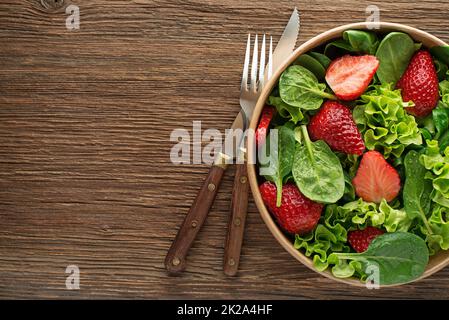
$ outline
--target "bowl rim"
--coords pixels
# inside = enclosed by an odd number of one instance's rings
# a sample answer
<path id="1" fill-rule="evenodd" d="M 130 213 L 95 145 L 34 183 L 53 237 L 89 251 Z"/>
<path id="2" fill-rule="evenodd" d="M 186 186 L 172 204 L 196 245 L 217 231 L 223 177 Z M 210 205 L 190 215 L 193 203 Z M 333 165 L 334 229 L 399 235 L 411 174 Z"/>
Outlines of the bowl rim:
<path id="1" fill-rule="evenodd" d="M 260 195 L 255 164 L 248 164 L 248 177 L 253 197 L 260 214 L 264 222 L 272 234 L 285 250 L 295 258 L 310 269 L 326 277 L 334 280 L 338 282 L 360 287 L 365 287 L 366 285 L 358 279 L 353 277 L 349 278 L 335 278 L 329 270 L 319 271 L 313 266 L 313 261 L 299 250 L 295 249 L 292 242 L 279 228 L 266 208 Z M 328 30 L 313 37 L 298 47 L 274 72 L 272 77 L 266 84 L 260 95 L 250 122 L 250 129 L 255 130 L 262 110 L 268 97 L 283 71 L 298 57 L 302 54 L 330 40 L 340 37 L 345 30 L 352 29 L 370 30 L 373 23 L 365 22 L 358 22 L 339 26 Z M 424 46 L 429 47 L 440 45 L 447 45 L 444 41 L 424 31 L 404 24 L 384 22 L 379 22 L 379 28 L 374 30 L 378 32 L 391 31 L 399 31 L 407 33 L 416 41 L 422 42 Z M 431 257 L 424 273 L 418 278 L 407 283 L 411 283 L 425 278 L 437 272 L 449 264 L 449 250 L 440 252 L 436 255 Z M 255 159 L 254 155 L 256 151 L 254 143 L 248 143 L 248 159 Z M 401 283 L 390 285 L 384 285 L 380 287 L 392 287 L 407 284 L 405 283 Z"/>

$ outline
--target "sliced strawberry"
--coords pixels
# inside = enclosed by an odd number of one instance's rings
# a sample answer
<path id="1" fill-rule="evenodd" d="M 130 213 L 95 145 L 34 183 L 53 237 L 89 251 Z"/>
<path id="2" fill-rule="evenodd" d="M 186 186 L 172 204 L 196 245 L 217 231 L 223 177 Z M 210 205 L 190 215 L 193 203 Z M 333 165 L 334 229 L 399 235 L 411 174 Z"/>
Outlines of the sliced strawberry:
<path id="1" fill-rule="evenodd" d="M 358 98 L 364 93 L 371 81 L 379 65 L 378 59 L 374 55 L 354 56 L 346 55 L 333 61 L 327 69 L 325 78 L 330 87 L 338 98 L 342 100 L 353 100 Z"/>
<path id="2" fill-rule="evenodd" d="M 256 130 L 256 141 L 258 146 L 259 146 L 265 143 L 265 141 L 269 125 L 275 113 L 275 108 L 270 106 L 265 106 L 262 111 L 262 112 L 258 126 Z"/>
<path id="3" fill-rule="evenodd" d="M 364 200 L 370 202 L 380 203 L 382 199 L 389 201 L 393 200 L 399 193 L 401 187 L 399 174 L 385 159 L 382 154 L 377 151 L 369 151 L 364 154 L 357 171 L 356 175 L 352 181 L 356 194 Z"/>
<path id="4" fill-rule="evenodd" d="M 369 226 L 362 230 L 352 231 L 348 233 L 348 241 L 352 247 L 355 251 L 360 253 L 366 251 L 373 239 L 380 235 L 384 234 L 384 231 L 374 227 Z"/>
<path id="5" fill-rule="evenodd" d="M 419 117 L 423 117 L 429 114 L 437 105 L 439 98 L 439 86 L 438 79 L 432 57 L 428 51 L 420 50 L 412 58 L 406 70 L 399 81 L 397 83 L 396 87 L 402 90 L 401 92 L 404 102 L 413 101 L 416 106 L 406 108 L 404 109 L 409 113 Z"/>
<path id="6" fill-rule="evenodd" d="M 312 117 L 308 126 L 309 133 L 312 140 L 323 140 L 334 150 L 349 154 L 362 155 L 365 148 L 364 142 L 358 129 L 354 121 L 350 109 L 338 102 L 329 100 L 324 103 L 317 114 Z"/>

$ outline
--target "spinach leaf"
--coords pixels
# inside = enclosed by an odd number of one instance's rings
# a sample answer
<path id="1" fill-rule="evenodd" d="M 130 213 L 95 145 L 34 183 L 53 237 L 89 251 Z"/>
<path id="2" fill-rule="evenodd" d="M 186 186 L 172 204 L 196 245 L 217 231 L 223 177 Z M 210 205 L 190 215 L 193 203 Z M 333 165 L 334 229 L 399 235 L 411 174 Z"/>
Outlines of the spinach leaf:
<path id="1" fill-rule="evenodd" d="M 287 123 L 286 125 L 275 128 L 278 130 L 277 139 L 271 139 L 272 135 L 268 135 L 266 144 L 267 148 L 266 150 L 270 152 L 268 159 L 261 164 L 260 172 L 266 179 L 275 183 L 277 190 L 277 206 L 281 206 L 282 188 L 284 179 L 291 173 L 293 161 L 293 157 L 295 152 L 295 137 L 294 130 L 291 123 Z"/>
<path id="2" fill-rule="evenodd" d="M 317 60 L 318 60 L 325 70 L 326 69 L 327 69 L 331 62 L 331 60 L 325 55 L 321 53 L 315 52 L 309 52 L 309 56 L 310 55 Z"/>
<path id="3" fill-rule="evenodd" d="M 444 151 L 449 145 L 449 130 L 447 130 L 440 136 L 438 140 L 439 148 L 440 152 L 444 152 Z"/>
<path id="4" fill-rule="evenodd" d="M 403 193 L 404 208 L 410 219 L 419 218 L 429 232 L 432 233 L 427 217 L 430 213 L 431 201 L 431 194 L 433 189 L 431 180 L 427 179 L 426 178 L 427 169 L 421 164 L 419 159 L 420 155 L 417 151 L 412 150 L 407 153 L 404 160 L 405 172 L 406 175 Z"/>
<path id="5" fill-rule="evenodd" d="M 300 191 L 308 198 L 315 201 L 325 203 L 335 203 L 342 197 L 345 191 L 345 183 L 343 171 L 341 164 L 338 158 L 324 141 L 311 142 L 307 130 L 307 126 L 301 126 L 303 144 L 297 146 L 295 153 L 292 170 L 294 179 Z"/>
<path id="6" fill-rule="evenodd" d="M 415 51 L 415 46 L 412 38 L 407 34 L 400 32 L 390 32 L 381 42 L 377 50 L 376 55 L 380 62 L 378 69 L 376 73 L 382 84 L 387 83 L 393 83 L 394 86 L 398 80 L 399 80 L 406 69 L 412 56 Z"/>
<path id="7" fill-rule="evenodd" d="M 446 74 L 448 70 L 448 66 L 439 60 L 434 60 L 434 63 L 436 71 L 438 78 L 439 81 L 442 81 L 446 79 Z"/>
<path id="8" fill-rule="evenodd" d="M 343 33 L 343 39 L 338 39 L 334 41 L 327 44 L 325 48 L 324 53 L 326 56 L 331 57 L 337 56 L 346 53 L 360 53 L 375 54 L 379 42 L 375 33 L 366 31 L 358 30 L 348 30 Z"/>
<path id="9" fill-rule="evenodd" d="M 429 259 L 429 252 L 424 240 L 413 234 L 405 232 L 395 232 L 381 235 L 373 240 L 366 251 L 362 253 L 332 253 L 328 259 L 329 263 L 334 264 L 333 274 L 342 277 L 347 277 L 353 275 L 357 265 L 361 266 L 368 274 L 368 270 L 378 270 L 379 279 L 380 285 L 386 285 L 404 283 L 409 282 L 421 276 L 425 269 Z"/>
<path id="10" fill-rule="evenodd" d="M 310 71 L 316 76 L 318 80 L 322 80 L 324 79 L 326 70 L 325 69 L 319 61 L 310 55 L 306 54 L 303 54 L 295 60 L 294 64 L 303 66 L 304 67 Z"/>
<path id="11" fill-rule="evenodd" d="M 319 108 L 323 102 L 324 98 L 336 100 L 335 96 L 329 93 L 325 92 L 326 86 L 325 84 L 319 82 L 313 73 L 304 67 L 298 65 L 294 65 L 286 69 L 282 74 L 279 81 L 279 86 L 280 96 L 284 102 L 290 105 L 298 107 L 305 110 L 314 110 Z"/>
<path id="12" fill-rule="evenodd" d="M 281 117 L 291 119 L 291 121 L 295 124 L 303 120 L 305 117 L 303 113 L 300 108 L 293 106 L 290 105 L 286 103 L 278 96 L 272 96 L 274 95 L 270 96 L 268 100 L 268 104 L 275 107 L 278 113 Z"/>
<path id="13" fill-rule="evenodd" d="M 444 45 L 442 46 L 435 46 L 431 48 L 430 49 L 430 53 L 439 60 L 443 62 L 448 65 L 449 65 L 449 47 L 448 45 Z"/>
<path id="14" fill-rule="evenodd" d="M 376 50 L 379 43 L 376 35 L 374 32 L 370 32 L 358 30 L 348 30 L 343 33 L 343 39 L 349 43 L 353 49 L 353 50 L 357 52 L 361 52 L 371 54 L 375 54 Z"/>

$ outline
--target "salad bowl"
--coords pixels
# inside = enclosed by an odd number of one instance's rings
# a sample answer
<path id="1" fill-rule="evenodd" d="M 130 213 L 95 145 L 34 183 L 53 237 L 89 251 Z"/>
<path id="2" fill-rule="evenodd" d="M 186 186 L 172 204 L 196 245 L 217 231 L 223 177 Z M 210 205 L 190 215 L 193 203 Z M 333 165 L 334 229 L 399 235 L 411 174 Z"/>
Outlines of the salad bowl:
<path id="1" fill-rule="evenodd" d="M 380 34 L 385 34 L 391 32 L 400 32 L 408 34 L 415 42 L 422 43 L 423 48 L 431 48 L 437 46 L 443 46 L 448 44 L 428 33 L 412 27 L 400 24 L 383 22 L 379 23 L 379 29 L 369 30 L 370 24 L 365 22 L 344 25 L 327 31 L 316 36 L 304 43 L 294 51 L 292 55 L 276 70 L 275 70 L 271 79 L 265 86 L 259 98 L 250 123 L 250 129 L 256 130 L 264 107 L 269 97 L 273 90 L 277 85 L 282 73 L 302 55 L 312 50 L 343 36 L 343 32 L 347 30 L 358 30 L 373 31 Z M 291 234 L 286 233 L 279 225 L 265 204 L 259 188 L 261 179 L 260 178 L 258 164 L 248 164 L 248 176 L 252 192 L 255 202 L 263 220 L 272 234 L 285 250 L 300 262 L 312 270 L 324 276 L 346 284 L 362 287 L 367 286 L 360 279 L 353 277 L 335 277 L 329 268 L 322 270 L 317 270 L 310 256 L 306 256 L 304 251 L 296 249 Z M 430 256 L 427 265 L 421 275 L 411 280 L 399 283 L 387 284 L 382 284 L 382 287 L 387 286 L 395 286 L 425 278 L 440 270 L 449 264 L 449 250 L 441 250 L 435 254 Z M 250 143 L 248 147 L 248 157 L 252 159 L 257 159 L 257 149 L 256 145 Z"/>

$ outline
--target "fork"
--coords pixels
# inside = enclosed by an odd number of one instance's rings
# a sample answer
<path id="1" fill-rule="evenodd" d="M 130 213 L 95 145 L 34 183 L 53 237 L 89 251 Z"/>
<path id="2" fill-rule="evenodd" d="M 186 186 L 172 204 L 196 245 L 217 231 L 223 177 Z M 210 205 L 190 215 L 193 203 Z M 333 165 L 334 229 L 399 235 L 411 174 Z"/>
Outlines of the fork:
<path id="1" fill-rule="evenodd" d="M 223 271 L 226 275 L 233 276 L 237 273 L 239 264 L 247 211 L 249 186 L 247 176 L 247 169 L 246 164 L 237 162 L 235 171 L 235 175 L 231 201 L 231 212 L 225 246 Z M 260 62 L 258 55 L 258 34 L 255 35 L 250 75 L 249 70 L 251 46 L 251 36 L 249 33 L 247 43 L 241 85 L 240 103 L 243 119 L 243 133 L 247 130 L 251 118 L 257 101 L 266 82 L 271 77 L 273 61 L 272 38 L 270 37 L 268 64 L 265 68 L 266 42 L 266 38 L 265 34 L 263 35 L 260 52 Z M 244 136 L 241 141 L 238 150 L 236 161 L 245 159 L 246 151 L 246 137 Z M 249 88 L 248 86 L 248 74 L 250 78 Z"/>

